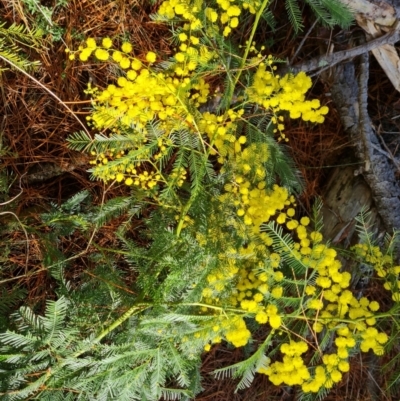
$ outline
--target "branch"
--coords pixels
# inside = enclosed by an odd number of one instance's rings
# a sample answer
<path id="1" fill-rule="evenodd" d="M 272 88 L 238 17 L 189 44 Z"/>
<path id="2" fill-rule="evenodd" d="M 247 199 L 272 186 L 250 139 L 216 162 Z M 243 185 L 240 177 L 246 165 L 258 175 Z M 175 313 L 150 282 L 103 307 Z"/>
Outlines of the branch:
<path id="1" fill-rule="evenodd" d="M 400 29 L 394 29 L 383 36 L 351 49 L 337 52 L 327 55 L 316 57 L 310 60 L 291 66 L 286 66 L 279 70 L 279 74 L 283 75 L 288 72 L 297 73 L 301 71 L 308 72 L 319 69 L 324 69 L 327 67 L 332 67 L 340 62 L 354 58 L 381 46 L 387 44 L 393 45 L 400 40 Z"/>

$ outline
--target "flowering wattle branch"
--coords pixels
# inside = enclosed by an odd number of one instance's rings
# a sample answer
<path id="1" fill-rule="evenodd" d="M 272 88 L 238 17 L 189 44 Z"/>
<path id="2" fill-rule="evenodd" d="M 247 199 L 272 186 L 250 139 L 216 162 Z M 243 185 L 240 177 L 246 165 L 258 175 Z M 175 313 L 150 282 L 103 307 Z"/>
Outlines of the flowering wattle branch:
<path id="1" fill-rule="evenodd" d="M 180 46 L 169 60 L 159 62 L 161 57 L 152 52 L 141 55 L 130 42 L 125 42 L 115 49 L 111 38 L 104 38 L 99 47 L 92 37 L 76 52 L 69 51 L 71 61 L 77 53 L 83 62 L 93 55 L 101 62 L 111 60 L 120 67 L 121 76 L 104 89 L 90 88 L 93 99 L 93 111 L 88 121 L 92 128 L 102 132 L 90 144 L 94 177 L 117 184 L 123 182 L 143 198 L 156 202 L 162 210 L 174 207 L 177 237 L 187 233 L 203 250 L 216 249 L 214 268 L 197 267 L 202 278 L 191 285 L 199 295 L 196 302 L 187 302 L 182 297 L 180 305 L 191 308 L 191 312 L 209 318 L 181 340 L 181 344 L 201 343 L 205 352 L 224 340 L 235 347 L 243 347 L 252 340 L 250 321 L 263 328 L 271 339 L 278 342 L 281 358 L 259 368 L 258 372 L 267 375 L 273 384 L 300 385 L 303 392 L 317 392 L 337 384 L 350 369 L 349 356 L 359 350 L 382 355 L 389 338 L 384 331 L 379 331 L 374 313 L 380 309 L 379 303 L 364 297 L 358 299 L 351 290 L 351 274 L 343 270 L 335 250 L 324 244 L 321 232 L 311 229 L 312 223 L 308 217 L 296 218 L 296 201 L 288 185 L 277 184 L 275 164 L 282 153 L 275 139 L 289 141 L 284 132 L 285 117 L 321 124 L 329 110 L 316 99 L 306 100 L 312 81 L 305 73 L 276 75 L 273 57 L 256 48 L 254 41 L 259 21 L 269 2 L 218 0 L 207 6 L 196 0 L 166 0 L 157 11 L 161 20 L 175 22 L 174 38 Z M 243 13 L 254 14 L 253 26 L 243 54 L 236 55 L 240 60 L 237 72 L 225 71 L 230 82 L 223 100 L 226 108 L 209 108 L 213 100 L 211 80 L 220 77 L 221 73 L 208 66 L 226 54 L 224 49 L 214 50 L 221 41 L 216 40 L 208 47 L 213 37 L 228 38 L 238 25 Z M 267 120 L 267 124 L 258 123 L 248 111 L 257 108 Z M 329 333 L 333 344 L 329 351 L 321 343 L 322 333 Z M 376 262 L 378 275 L 389 274 L 390 267 Z M 242 90 L 238 84 L 245 72 L 251 84 Z M 307 355 L 314 352 L 313 364 L 309 367 Z M 257 58 L 247 63 L 251 52 L 257 53 Z M 304 323 L 300 331 L 293 333 L 298 322 Z M 280 341 L 274 334 L 278 331 L 285 333 Z M 196 208 L 208 211 L 206 215 L 197 213 Z"/>

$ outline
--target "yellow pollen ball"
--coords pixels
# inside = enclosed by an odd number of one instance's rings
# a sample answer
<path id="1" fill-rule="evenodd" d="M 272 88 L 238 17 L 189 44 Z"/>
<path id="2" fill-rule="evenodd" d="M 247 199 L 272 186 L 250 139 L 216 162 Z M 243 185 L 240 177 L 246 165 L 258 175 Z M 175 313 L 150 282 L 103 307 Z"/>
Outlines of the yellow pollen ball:
<path id="1" fill-rule="evenodd" d="M 125 57 L 123 57 L 119 63 L 121 68 L 126 69 L 128 69 L 129 68 L 131 63 L 130 62 L 129 58 Z"/>
<path id="2" fill-rule="evenodd" d="M 97 48 L 95 52 L 95 55 L 98 60 L 104 61 L 108 60 L 109 56 L 108 52 L 106 50 L 99 48 Z"/>
<path id="3" fill-rule="evenodd" d="M 121 47 L 121 50 L 125 53 L 129 53 L 131 52 L 133 47 L 132 47 L 131 43 L 127 42 L 124 42 Z"/>
<path id="4" fill-rule="evenodd" d="M 95 39 L 91 38 L 88 38 L 86 41 L 87 47 L 93 49 L 95 49 L 97 47 Z"/>
<path id="5" fill-rule="evenodd" d="M 230 22 L 230 26 L 231 28 L 235 28 L 239 25 L 239 21 L 237 17 L 233 17 L 235 18 L 232 18 Z"/>
<path id="6" fill-rule="evenodd" d="M 146 56 L 146 60 L 150 63 L 154 63 L 156 61 L 156 57 L 157 57 L 155 53 L 150 51 L 151 52 L 148 52 Z"/>
<path id="7" fill-rule="evenodd" d="M 241 12 L 240 8 L 238 6 L 234 5 L 232 6 L 230 6 L 227 11 L 227 15 L 231 17 L 235 16 L 239 16 Z"/>
<path id="8" fill-rule="evenodd" d="M 180 33 L 179 35 L 179 39 L 183 42 L 187 40 L 188 38 L 186 34 L 184 33 Z"/>
<path id="9" fill-rule="evenodd" d="M 103 38 L 102 42 L 102 46 L 107 49 L 111 48 L 112 46 L 112 40 L 110 38 L 106 37 L 104 38 Z"/>

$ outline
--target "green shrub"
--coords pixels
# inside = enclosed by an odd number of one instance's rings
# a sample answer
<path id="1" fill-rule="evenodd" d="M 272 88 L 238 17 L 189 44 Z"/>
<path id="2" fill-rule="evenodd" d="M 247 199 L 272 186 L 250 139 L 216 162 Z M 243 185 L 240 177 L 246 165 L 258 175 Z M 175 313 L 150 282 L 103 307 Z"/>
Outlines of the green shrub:
<path id="1" fill-rule="evenodd" d="M 110 38 L 90 38 L 76 51 L 68 50 L 71 62 L 78 56 L 82 63 L 91 58 L 120 65 L 119 75 L 106 89 L 87 88 L 93 99 L 93 110 L 87 121 L 96 132 L 94 139 L 82 131 L 69 137 L 70 148 L 90 154 L 93 176 L 110 185 L 129 186 L 130 195 L 111 200 L 95 210 L 83 192 L 41 217 L 57 237 L 70 235 L 76 230 L 92 233 L 90 244 L 98 250 L 88 255 L 96 267 L 93 274 L 74 283 L 65 281 L 68 258 L 46 266 L 59 284 L 57 301 L 48 301 L 44 317 L 23 306 L 14 316 L 13 327 L 1 334 L 0 389 L 5 399 L 75 400 L 106 399 L 130 400 L 189 399 L 201 391 L 200 367 L 202 354 L 223 341 L 228 347 L 246 347 L 250 358 L 216 372 L 219 376 L 232 375 L 239 378 L 239 390 L 250 385 L 256 373 L 265 374 L 274 385 L 299 386 L 302 392 L 323 396 L 350 370 L 350 357 L 362 351 L 382 355 L 391 337 L 379 323 L 397 315 L 399 267 L 392 262 L 393 241 L 382 251 L 368 239 L 356 248 L 356 255 L 374 267 L 385 288 L 393 293 L 394 308 L 381 313 L 378 301 L 355 295 L 351 289 L 352 274 L 343 270 L 336 250 L 323 242 L 318 204 L 312 218 L 296 215 L 296 196 L 301 190 L 301 180 L 282 143 L 288 140 L 284 132 L 286 118 L 322 123 L 328 109 L 317 100 L 305 99 L 312 80 L 303 73 L 278 76 L 275 71 L 276 60 L 253 41 L 261 19 L 267 12 L 268 2 L 216 0 L 204 8 L 201 1 L 168 0 L 161 4 L 157 18 L 171 24 L 176 51 L 168 60 L 152 52 L 141 54 L 131 42 L 116 43 Z M 92 241 L 95 231 L 114 218 L 124 215 L 126 219 L 117 232 L 121 249 L 104 249 Z M 230 39 L 242 20 L 252 21 L 251 32 L 243 48 Z M 133 284 L 124 285 L 124 274 L 116 261 L 116 255 L 123 256 L 136 277 Z M 141 217 L 140 243 L 129 238 L 129 223 L 136 216 Z M 307 2 L 332 13 L 338 2 Z M 217 90 L 209 83 L 218 81 L 223 89 Z M 263 334 L 262 339 L 252 337 L 256 331 Z"/>

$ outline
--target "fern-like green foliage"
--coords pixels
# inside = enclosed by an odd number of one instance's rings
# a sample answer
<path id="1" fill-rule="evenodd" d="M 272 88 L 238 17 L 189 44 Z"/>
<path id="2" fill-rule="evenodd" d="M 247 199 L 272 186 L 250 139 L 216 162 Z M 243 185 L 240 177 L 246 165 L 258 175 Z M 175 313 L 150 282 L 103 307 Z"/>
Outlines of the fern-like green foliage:
<path id="1" fill-rule="evenodd" d="M 324 24 L 331 27 L 338 25 L 345 29 L 350 26 L 354 19 L 352 12 L 342 3 L 338 0 L 306 0 L 306 2 L 310 7 L 314 13 L 317 18 Z"/>
<path id="2" fill-rule="evenodd" d="M 190 304 L 190 288 L 204 272 L 193 273 L 198 265 L 203 263 L 209 255 L 194 242 L 191 236 L 184 236 L 179 240 L 167 229 L 160 226 L 155 235 L 153 226 L 147 232 L 152 243 L 149 249 L 136 247 L 128 240 L 123 241 L 127 260 L 140 275 L 128 295 L 119 289 L 124 285 L 120 275 L 104 257 L 92 255 L 99 267 L 88 277 L 82 279 L 79 287 L 55 301 L 49 301 L 43 316 L 34 313 L 30 308 L 22 307 L 12 318 L 11 329 L 0 335 L 0 392 L 3 400 L 23 400 L 28 398 L 40 400 L 69 399 L 89 400 L 96 399 L 140 400 L 177 399 L 189 399 L 200 390 L 199 364 L 202 340 L 195 344 L 182 344 L 180 339 L 198 330 L 198 323 L 213 319 L 209 316 L 201 316 L 190 313 L 194 308 L 177 302 L 184 299 Z M 77 198 L 83 198 L 79 195 L 67 203 L 68 207 L 75 207 Z"/>
<path id="3" fill-rule="evenodd" d="M 77 229 L 86 230 L 90 223 L 88 219 L 88 216 L 80 212 L 80 209 L 84 207 L 84 202 L 89 196 L 88 191 L 83 191 L 78 193 L 64 203 L 60 206 L 53 204 L 51 211 L 42 215 L 43 221 L 48 225 L 53 228 L 56 235 L 70 235 Z"/>
<path id="4" fill-rule="evenodd" d="M 69 399 L 89 400 L 93 399 L 144 400 L 157 400 L 163 396 L 169 399 L 177 399 L 191 394 L 187 389 L 171 388 L 169 384 L 171 379 L 175 378 L 177 382 L 186 385 L 191 383 L 198 386 L 198 381 L 191 371 L 191 366 L 170 346 L 160 347 L 159 335 L 152 335 L 151 330 L 141 329 L 142 325 L 139 321 L 133 322 L 128 330 L 116 337 L 112 344 L 98 344 L 96 338 L 84 337 L 69 322 L 67 315 L 75 312 L 74 306 L 64 298 L 60 298 L 56 301 L 49 301 L 44 316 L 35 315 L 29 308 L 23 308 L 14 316 L 19 331 L 8 331 L 0 335 L 2 359 L 0 363 L 2 371 L 0 375 L 0 390 L 4 400 L 38 399 L 42 400 Z"/>
<path id="5" fill-rule="evenodd" d="M 41 30 L 44 35 L 51 35 L 51 39 L 56 42 L 60 41 L 66 29 L 58 25 L 53 21 L 53 16 L 57 11 L 60 12 L 62 7 L 66 7 L 68 4 L 68 0 L 55 0 L 52 4 L 52 6 L 45 5 L 38 0 L 20 0 L 25 7 L 25 11 L 27 15 L 31 14 L 30 15 L 33 20 L 33 24 Z"/>
<path id="6" fill-rule="evenodd" d="M 26 49 L 39 49 L 42 34 L 40 30 L 33 31 L 29 31 L 22 25 L 13 24 L 7 27 L 5 22 L 0 23 L 0 59 L 9 67 L 16 66 L 26 71 L 27 71 L 38 66 L 38 62 L 29 60 L 29 58 L 26 54 Z M 6 70 L 6 66 L 0 67 L 0 72 Z"/>
<path id="7" fill-rule="evenodd" d="M 295 31 L 295 33 L 298 33 L 303 27 L 301 11 L 297 0 L 286 0 L 285 3 L 285 8 L 286 8 L 289 19 L 289 20 Z"/>
<path id="8" fill-rule="evenodd" d="M 351 10 L 338 0 L 303 0 L 311 9 L 316 18 L 324 25 L 331 27 L 338 25 L 345 29 L 351 25 L 354 19 Z M 285 5 L 290 23 L 293 27 L 296 34 L 303 29 L 302 14 L 302 3 L 297 0 L 285 0 Z"/>
<path id="9" fill-rule="evenodd" d="M 66 400 L 118 399 L 124 400 L 190 399 L 201 390 L 199 368 L 203 340 L 183 344 L 181 339 L 198 331 L 206 323 L 213 324 L 213 316 L 197 314 L 192 302 L 198 301 L 202 287 L 193 289 L 193 284 L 203 280 L 208 271 L 216 266 L 216 247 L 205 251 L 194 239 L 191 232 L 178 239 L 168 227 L 175 220 L 170 213 L 154 213 L 142 235 L 148 246 L 140 247 L 120 234 L 122 252 L 129 266 L 138 274 L 138 280 L 127 289 L 122 272 L 113 264 L 113 250 L 101 250 L 90 255 L 90 260 L 98 266 L 89 275 L 83 274 L 74 290 L 64 279 L 65 257 L 57 248 L 58 238 L 71 235 L 75 230 L 87 230 L 89 222 L 99 227 L 122 213 L 136 213 L 141 205 L 135 205 L 130 197 L 113 199 L 99 208 L 88 207 L 89 194 L 85 191 L 77 194 L 59 206 L 54 205 L 51 211 L 42 215 L 43 222 L 53 230 L 41 239 L 51 260 L 44 264 L 59 283 L 57 301 L 48 301 L 43 315 L 23 306 L 4 323 L 9 329 L 0 333 L 0 395 L 3 400 Z M 9 296 L 7 302 L 1 302 L 1 309 L 6 312 L 21 298 L 12 300 Z M 193 208 L 205 219 L 205 212 L 198 202 Z M 203 265 L 209 266 L 202 270 L 197 267 Z"/>
<path id="10" fill-rule="evenodd" d="M 229 366 L 223 368 L 217 369 L 213 372 L 216 377 L 220 379 L 222 378 L 231 377 L 240 379 L 237 385 L 237 390 L 243 390 L 249 387 L 252 383 L 254 379 L 256 373 L 260 368 L 264 368 L 268 366 L 271 360 L 266 356 L 266 351 L 271 344 L 271 338 L 269 335 L 265 340 L 251 356 L 245 360 Z"/>

